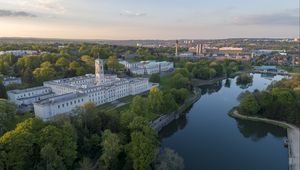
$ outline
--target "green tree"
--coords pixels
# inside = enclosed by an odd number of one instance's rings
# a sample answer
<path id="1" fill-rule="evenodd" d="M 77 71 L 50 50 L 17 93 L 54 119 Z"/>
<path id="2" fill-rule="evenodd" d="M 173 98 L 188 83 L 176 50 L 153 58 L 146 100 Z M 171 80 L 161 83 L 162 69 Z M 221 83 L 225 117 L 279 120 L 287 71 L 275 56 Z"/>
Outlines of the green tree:
<path id="1" fill-rule="evenodd" d="M 170 80 L 171 87 L 179 89 L 182 88 L 187 88 L 187 87 L 189 83 L 189 79 L 185 77 L 181 74 L 180 73 L 176 73 L 176 74 L 172 76 L 171 81 Z"/>
<path id="2" fill-rule="evenodd" d="M 59 169 L 61 170 L 66 169 L 66 168 L 63 162 L 61 157 L 57 154 L 57 152 L 53 147 L 51 144 L 46 144 L 41 150 L 40 154 L 42 159 L 40 165 L 41 169 L 45 168 L 47 170 L 54 170 Z"/>
<path id="3" fill-rule="evenodd" d="M 142 132 L 136 131 L 135 131 L 131 133 L 131 141 L 127 146 L 127 155 L 132 159 L 133 163 L 133 169 L 136 170 L 143 170 L 150 169 L 150 164 L 155 158 L 157 151 L 157 145 L 156 141 L 154 141 Z"/>
<path id="4" fill-rule="evenodd" d="M 116 56 L 110 56 L 108 59 L 107 63 L 108 69 L 113 70 L 111 71 L 115 71 L 118 70 L 119 66 L 118 60 Z"/>
<path id="5" fill-rule="evenodd" d="M 80 67 L 80 64 L 78 62 L 74 61 L 70 63 L 69 66 L 70 71 L 71 70 L 75 70 Z"/>
<path id="6" fill-rule="evenodd" d="M 131 112 L 135 113 L 137 115 L 146 115 L 148 113 L 148 109 L 146 100 L 143 97 L 139 96 L 135 96 L 133 99 L 131 104 L 130 107 Z"/>
<path id="7" fill-rule="evenodd" d="M 150 82 L 156 83 L 160 83 L 160 75 L 158 74 L 152 74 L 149 79 Z"/>
<path id="8" fill-rule="evenodd" d="M 79 170 L 93 170 L 94 168 L 94 167 L 92 162 L 89 158 L 85 157 L 79 162 Z"/>
<path id="9" fill-rule="evenodd" d="M 150 94 L 148 96 L 148 105 L 150 109 L 153 113 L 160 114 L 162 114 L 164 111 L 164 105 L 163 105 L 164 103 L 163 98 L 164 100 L 162 92 L 156 87 L 154 87 L 150 89 Z"/>
<path id="10" fill-rule="evenodd" d="M 0 99 L 0 136 L 1 136 L 7 131 L 13 129 L 15 125 L 17 120 L 16 115 L 16 105 L 13 103 L 3 99 Z"/>
<path id="11" fill-rule="evenodd" d="M 102 162 L 101 167 L 104 169 L 115 169 L 118 161 L 118 156 L 120 153 L 122 149 L 121 141 L 120 137 L 116 134 L 113 133 L 109 130 L 105 130 L 103 133 L 101 145 L 102 147 L 102 154 L 100 158 L 101 162 Z"/>
<path id="12" fill-rule="evenodd" d="M 0 81 L 0 99 L 3 98 L 3 99 L 7 99 L 7 93 L 6 88 L 1 80 Z"/>
<path id="13" fill-rule="evenodd" d="M 178 106 L 175 100 L 173 95 L 169 92 L 165 93 L 163 95 L 163 107 L 162 112 L 165 113 L 169 113 L 177 110 L 178 108 Z"/>
<path id="14" fill-rule="evenodd" d="M 251 115 L 253 115 L 257 113 L 260 109 L 260 107 L 255 97 L 252 93 L 246 92 L 242 98 L 241 102 L 240 103 L 240 107 L 239 107 L 240 109 L 242 114 Z"/>
<path id="15" fill-rule="evenodd" d="M 70 132 L 70 128 L 65 126 L 61 129 L 51 125 L 48 125 L 42 129 L 39 136 L 40 136 L 39 141 L 41 147 L 43 147 L 48 144 L 51 144 L 60 157 L 62 157 L 64 164 L 69 167 L 72 166 L 73 162 L 75 161 L 77 152 L 76 150 L 77 148 L 76 141 L 74 138 L 74 132 Z"/>
<path id="16" fill-rule="evenodd" d="M 56 66 L 62 68 L 63 70 L 67 68 L 68 68 L 69 62 L 66 58 L 62 57 L 61 57 L 58 59 L 57 60 L 55 64 Z"/>
<path id="17" fill-rule="evenodd" d="M 33 73 L 35 79 L 39 82 L 43 82 L 48 80 L 52 80 L 54 78 L 55 74 L 55 70 L 50 62 L 45 62 L 40 65 L 40 68 L 36 68 Z"/>
<path id="18" fill-rule="evenodd" d="M 3 157 L 0 156 L 0 162 L 4 163 L 7 169 L 14 169 L 18 170 L 29 169 L 34 166 L 33 165 L 34 160 L 32 160 L 32 158 L 34 154 L 34 149 L 35 137 L 31 132 L 14 130 L 6 133 L 0 138 L 0 148 L 4 149 L 2 150 L 1 150 Z"/>

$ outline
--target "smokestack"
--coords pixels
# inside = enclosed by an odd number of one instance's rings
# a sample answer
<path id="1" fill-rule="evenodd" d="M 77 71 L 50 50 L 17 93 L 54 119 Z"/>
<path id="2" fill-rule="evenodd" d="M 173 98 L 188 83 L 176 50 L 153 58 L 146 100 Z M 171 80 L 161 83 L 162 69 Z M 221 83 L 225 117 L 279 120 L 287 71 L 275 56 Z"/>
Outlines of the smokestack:
<path id="1" fill-rule="evenodd" d="M 176 40 L 176 45 L 175 56 L 178 56 L 179 42 L 180 41 Z"/>

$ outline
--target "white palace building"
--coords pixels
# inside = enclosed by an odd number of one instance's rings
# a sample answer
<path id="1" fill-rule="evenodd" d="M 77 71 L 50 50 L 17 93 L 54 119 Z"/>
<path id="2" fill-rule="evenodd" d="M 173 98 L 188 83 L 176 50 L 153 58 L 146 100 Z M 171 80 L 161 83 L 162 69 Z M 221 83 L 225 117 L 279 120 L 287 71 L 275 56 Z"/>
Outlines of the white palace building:
<path id="1" fill-rule="evenodd" d="M 150 75 L 158 73 L 166 72 L 174 69 L 174 63 L 172 62 L 163 61 L 159 62 L 153 61 L 144 61 L 133 63 L 128 62 L 124 60 L 118 62 L 126 67 L 125 68 L 129 69 L 131 73 L 138 75 Z"/>
<path id="2" fill-rule="evenodd" d="M 44 86 L 29 89 L 8 91 L 9 99 L 13 101 L 18 105 L 24 105 L 33 104 L 34 110 L 36 116 L 46 120 L 56 115 L 69 112 L 75 108 L 83 105 L 88 102 L 92 102 L 98 105 L 111 102 L 126 96 L 139 94 L 148 91 L 153 86 L 157 86 L 157 84 L 153 84 L 148 81 L 148 78 L 119 78 L 115 75 L 104 75 L 103 60 L 97 59 L 95 62 L 95 75 L 91 74 L 83 76 L 50 81 L 44 82 Z"/>

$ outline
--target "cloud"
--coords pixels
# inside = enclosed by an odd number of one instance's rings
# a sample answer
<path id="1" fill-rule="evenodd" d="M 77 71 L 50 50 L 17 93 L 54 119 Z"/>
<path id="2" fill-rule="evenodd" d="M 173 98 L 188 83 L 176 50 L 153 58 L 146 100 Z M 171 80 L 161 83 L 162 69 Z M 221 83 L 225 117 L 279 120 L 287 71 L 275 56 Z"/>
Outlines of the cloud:
<path id="1" fill-rule="evenodd" d="M 242 16 L 235 18 L 234 23 L 238 25 L 282 25 L 299 26 L 299 9 L 289 9 L 291 10 L 287 10 L 281 13 L 266 14 L 262 14 L 248 15 Z"/>
<path id="2" fill-rule="evenodd" d="M 35 16 L 37 15 L 33 14 L 23 11 L 15 11 L 0 9 L 0 17 L 37 17 Z"/>
<path id="3" fill-rule="evenodd" d="M 124 10 L 124 12 L 119 14 L 122 16 L 133 17 L 140 17 L 148 15 L 147 14 L 143 12 L 135 12 L 128 10 Z"/>
<path id="4" fill-rule="evenodd" d="M 46 12 L 59 13 L 63 13 L 65 12 L 65 8 L 62 4 L 62 0 L 12 0 L 10 1 L 5 2 L 12 5 L 13 5 L 19 8 L 20 9 L 28 9 L 41 11 Z"/>

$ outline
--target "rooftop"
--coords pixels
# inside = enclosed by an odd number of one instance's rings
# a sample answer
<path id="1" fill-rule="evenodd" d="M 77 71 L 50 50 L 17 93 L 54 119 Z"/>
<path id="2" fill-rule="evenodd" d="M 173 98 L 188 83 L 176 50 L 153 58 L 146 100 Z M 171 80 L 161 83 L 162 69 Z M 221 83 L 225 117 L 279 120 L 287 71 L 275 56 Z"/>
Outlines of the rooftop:
<path id="1" fill-rule="evenodd" d="M 67 101 L 71 99 L 74 99 L 85 96 L 87 95 L 82 93 L 77 92 L 73 93 L 69 93 L 55 96 L 39 101 L 34 104 L 43 105 L 58 103 L 63 101 Z"/>
<path id="2" fill-rule="evenodd" d="M 8 91 L 8 93 L 12 93 L 17 94 L 29 92 L 37 90 L 50 89 L 52 88 L 41 86 L 37 87 L 36 87 L 20 90 L 18 90 L 20 89 Z"/>

